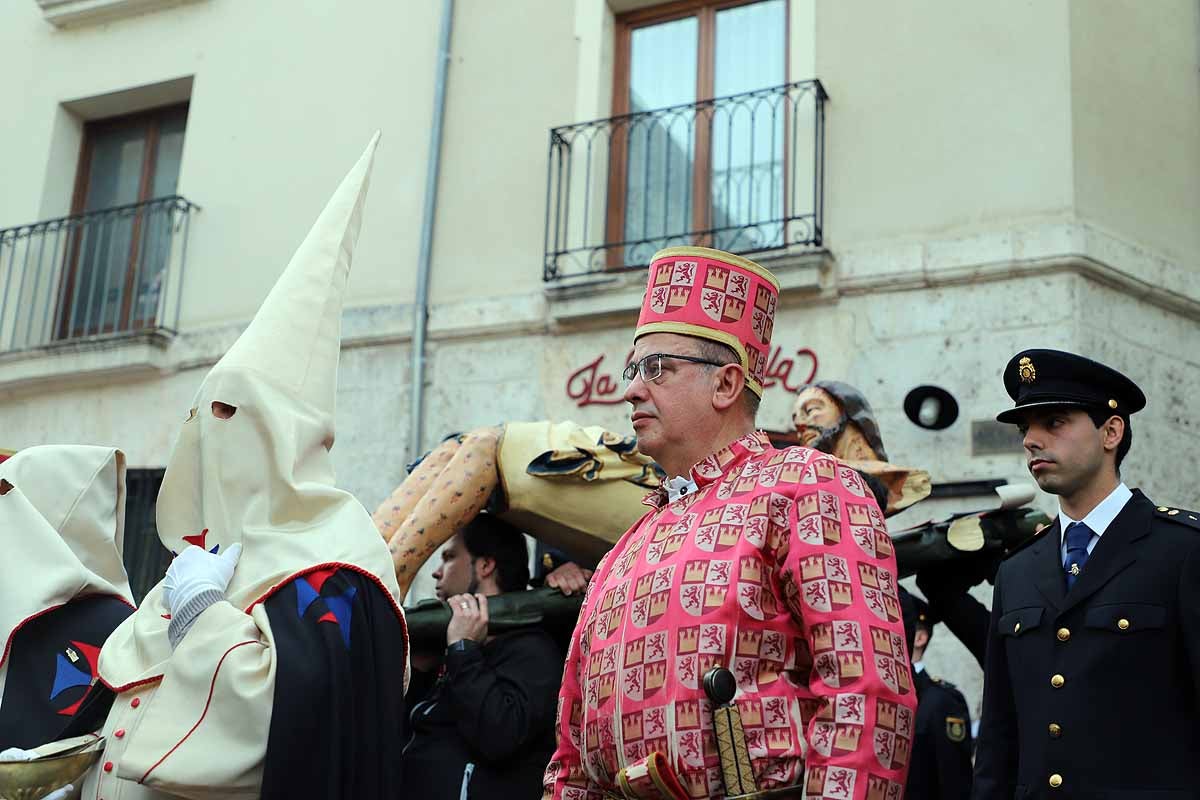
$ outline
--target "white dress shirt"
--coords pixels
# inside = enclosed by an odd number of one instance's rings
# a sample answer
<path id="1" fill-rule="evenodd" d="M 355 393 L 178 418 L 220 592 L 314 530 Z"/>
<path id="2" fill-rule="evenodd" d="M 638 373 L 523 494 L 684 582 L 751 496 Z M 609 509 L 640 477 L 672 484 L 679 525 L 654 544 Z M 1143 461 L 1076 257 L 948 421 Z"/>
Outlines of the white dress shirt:
<path id="1" fill-rule="evenodd" d="M 1132 497 L 1132 492 L 1122 481 L 1112 492 L 1081 520 L 1094 533 L 1087 545 L 1087 553 L 1091 554 L 1100 537 Z M 1066 549 L 1065 535 L 1068 525 L 1076 521 L 1063 512 L 1060 507 L 1059 515 L 1060 531 L 1060 561 L 1066 561 Z"/>
<path id="2" fill-rule="evenodd" d="M 698 489 L 697 484 L 689 477 L 677 476 L 671 478 L 666 481 L 665 485 L 668 495 L 669 502 L 673 503 L 681 497 L 694 492 Z"/>

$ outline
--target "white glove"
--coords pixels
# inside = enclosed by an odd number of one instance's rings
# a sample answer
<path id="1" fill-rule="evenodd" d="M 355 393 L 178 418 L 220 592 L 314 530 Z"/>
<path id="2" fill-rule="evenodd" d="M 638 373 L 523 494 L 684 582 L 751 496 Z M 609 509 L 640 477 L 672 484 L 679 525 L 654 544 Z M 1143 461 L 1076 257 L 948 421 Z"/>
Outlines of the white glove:
<path id="1" fill-rule="evenodd" d="M 190 545 L 172 561 L 166 573 L 164 591 L 165 599 L 173 616 L 191 601 L 206 592 L 215 592 L 223 596 L 232 578 L 241 550 L 239 542 L 220 554 L 213 554 L 195 545 Z"/>
<path id="2" fill-rule="evenodd" d="M 67 800 L 71 797 L 75 787 L 71 784 L 68 784 L 42 797 L 41 800 Z"/>
<path id="3" fill-rule="evenodd" d="M 15 747 L 11 747 L 0 752 L 0 762 L 22 762 L 29 761 L 38 757 L 36 752 L 30 751 Z"/>

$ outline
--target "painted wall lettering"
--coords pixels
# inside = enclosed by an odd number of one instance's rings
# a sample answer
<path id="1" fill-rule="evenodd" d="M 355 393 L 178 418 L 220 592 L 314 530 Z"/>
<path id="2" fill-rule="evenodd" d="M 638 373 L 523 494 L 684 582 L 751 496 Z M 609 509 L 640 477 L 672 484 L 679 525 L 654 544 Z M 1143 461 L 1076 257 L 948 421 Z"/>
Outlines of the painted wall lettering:
<path id="1" fill-rule="evenodd" d="M 566 394 L 579 407 L 594 405 L 616 405 L 624 402 L 622 397 L 624 386 L 619 374 L 632 358 L 632 349 L 616 374 L 606 372 L 604 365 L 606 355 L 598 356 L 570 374 L 566 383 Z M 798 391 L 801 387 L 815 379 L 819 365 L 818 355 L 811 348 L 798 348 L 792 356 L 784 357 L 782 347 L 776 346 L 772 351 L 765 373 L 764 386 L 767 390 L 778 386 L 791 394 Z"/>

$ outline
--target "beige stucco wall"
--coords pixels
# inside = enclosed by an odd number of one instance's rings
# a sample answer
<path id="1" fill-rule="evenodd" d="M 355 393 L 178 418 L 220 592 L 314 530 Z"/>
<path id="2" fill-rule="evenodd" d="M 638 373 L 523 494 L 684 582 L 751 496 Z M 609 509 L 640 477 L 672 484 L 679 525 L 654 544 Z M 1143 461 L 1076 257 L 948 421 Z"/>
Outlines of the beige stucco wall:
<path id="1" fill-rule="evenodd" d="M 570 292 L 544 287 L 541 278 L 548 128 L 610 114 L 614 10 L 649 5 L 645 0 L 457 0 L 431 286 L 427 418 L 422 442 L 409 442 L 410 335 L 440 8 L 437 0 L 299 4 L 288 0 L 204 0 L 109 23 L 59 31 L 45 22 L 34 0 L 0 2 L 0 72 L 10 87 L 0 128 L 0 228 L 57 216 L 68 211 L 84 117 L 149 95 L 145 86 L 186 87 L 192 101 L 178 191 L 204 208 L 193 220 L 180 334 L 169 342 L 90 346 L 0 358 L 0 448 L 69 441 L 117 444 L 141 467 L 162 467 L 197 385 L 257 307 L 335 185 L 376 127 L 384 130 L 349 290 L 334 458 L 341 483 L 373 508 L 402 478 L 406 456 L 448 433 L 511 420 L 556 417 L 628 431 L 624 405 L 578 407 L 566 394 L 567 376 L 599 355 L 614 378 L 627 351 L 640 290 L 637 285 Z M 1197 507 L 1200 495 L 1173 455 L 1196 450 L 1200 363 L 1200 88 L 1197 5 L 1189 0 L 1144 3 L 1055 0 L 984 8 L 948 0 L 791 0 L 789 78 L 823 80 L 831 97 L 827 110 L 825 254 L 800 259 L 803 275 L 783 299 L 775 337 L 785 356 L 810 347 L 819 356 L 819 377 L 856 383 L 872 398 L 893 460 L 928 467 L 936 480 L 1026 479 L 1020 454 L 972 457 L 968 429 L 1008 403 L 998 375 L 1009 355 L 1026 346 L 1060 347 L 1087 353 L 1127 372 L 1145 388 L 1151 403 L 1138 418 L 1125 476 L 1159 502 Z M 900 407 L 907 391 L 924 382 L 948 388 L 962 405 L 959 423 L 937 434 L 919 430 Z M 932 660 L 977 699 L 978 675 L 949 636 L 940 636 Z M 778 387 L 767 391 L 760 423 L 785 429 L 792 398 Z"/>
<path id="2" fill-rule="evenodd" d="M 794 0 L 790 10 L 792 78 L 810 68 L 830 89 L 826 180 L 828 253 L 809 292 L 785 297 L 787 346 L 821 348 L 821 374 L 871 385 L 883 417 L 901 423 L 894 453 L 918 461 L 922 447 L 898 412 L 903 393 L 921 381 L 945 385 L 979 415 L 1002 399 L 980 376 L 994 375 L 1011 347 L 1076 342 L 1101 356 L 1126 334 L 1104 337 L 1114 318 L 1049 291 L 1074 274 L 1082 284 L 1147 294 L 1123 320 L 1129 331 L 1160 330 L 1178 349 L 1155 374 L 1190 363 L 1200 299 L 1196 280 L 1200 181 L 1186 180 L 1198 163 L 1195 5 L 1159 3 L 1146 15 L 1120 4 L 1025 3 L 987 15 L 944 0 L 885 6 L 860 1 Z M 85 428 L 31 410 L 107 398 L 90 387 L 123 380 L 118 407 L 169 391 L 181 407 L 199 371 L 216 358 L 257 306 L 338 179 L 376 126 L 384 131 L 348 297 L 347 341 L 376 371 L 361 391 L 391 403 L 411 390 L 407 356 L 440 3 L 365 2 L 343 7 L 202 0 L 101 25 L 59 31 L 45 22 L 33 1 L 0 5 L 0 71 L 18 85 L 0 133 L 0 227 L 65 212 L 82 121 L 120 92 L 190 78 L 191 108 L 179 189 L 205 209 L 193 219 L 180 339 L 138 360 L 59 352 L 0 363 L 0 413 L 13 446 L 90 431 L 94 438 L 145 441 L 134 463 L 162 464 L 167 437 L 145 435 L 98 411 Z M 613 9 L 601 0 L 526 0 L 500 7 L 462 0 L 455 17 L 432 281 L 429 419 L 422 442 L 405 441 L 406 408 L 390 405 L 388 448 L 428 448 L 443 432 L 520 416 L 568 416 L 620 426 L 619 406 L 576 410 L 562 399 L 577 352 L 557 346 L 574 336 L 619 362 L 636 297 L 605 317 L 565 316 L 541 282 L 547 128 L 603 113 L 611 95 Z M 772 393 L 763 407 L 765 425 L 784 427 L 790 400 Z M 938 477 L 967 478 L 994 468 L 955 457 Z M 1195 432 L 1187 414 L 1176 413 L 1166 428 Z M 489 386 L 506 387 L 487 405 L 475 400 Z M 1131 24 L 1146 34 L 1116 43 Z"/>
<path id="3" fill-rule="evenodd" d="M 1141 3 L 1131 0 L 1072 0 L 1070 8 L 1071 103 L 1076 214 L 1166 257 L 1188 263 L 1195 271 L 1200 261 L 1200 4 L 1187 0 Z"/>
<path id="4" fill-rule="evenodd" d="M 827 226 L 832 248 L 856 242 L 993 229 L 1011 220 L 1059 218 L 1070 213 L 1072 191 L 1067 6 L 1063 3 L 1016 3 L 985 7 L 943 0 L 880 4 L 863 0 L 818 2 L 816 67 L 832 98 L 828 109 Z"/>
<path id="5" fill-rule="evenodd" d="M 431 282 L 431 302 L 441 304 L 465 298 L 540 292 L 545 219 L 547 154 L 550 128 L 573 120 L 577 64 L 572 3 L 519 0 L 495 6 L 467 1 L 459 3 L 454 25 L 453 56 L 447 91 L 446 124 Z"/>
<path id="6" fill-rule="evenodd" d="M 384 130 L 365 220 L 366 230 L 350 289 L 350 303 L 412 298 L 432 99 L 438 4 L 371 0 L 350 4 L 296 4 L 287 0 L 262 0 L 250 3 L 209 0 L 102 24 L 59 30 L 46 23 L 33 0 L 0 4 L 0 71 L 11 88 L 0 132 L 0 170 L 6 190 L 0 193 L 0 228 L 67 214 L 78 154 L 79 134 L 55 128 L 77 129 L 80 121 L 62 110 L 61 105 L 192 75 L 193 85 L 178 192 L 204 209 L 193 219 L 181 326 L 191 328 L 249 318 L 326 200 L 377 128 Z"/>
<path id="7" fill-rule="evenodd" d="M 1187 0 L 1143 6 L 1060 2 L 1017 4 L 987 15 L 947 0 L 899 4 L 794 0 L 791 9 L 790 77 L 819 77 L 828 88 L 826 240 L 835 253 L 870 243 L 901 248 L 912 242 L 1005 230 L 1014 225 L 1083 220 L 1191 270 L 1200 256 L 1200 88 L 1195 81 L 1197 9 Z M 205 209 L 193 219 L 182 325 L 188 329 L 244 319 L 251 313 L 332 187 L 375 127 L 384 130 L 349 304 L 411 304 L 422 206 L 440 4 L 371 2 L 297 8 L 284 0 L 247 4 L 207 0 L 104 24 L 58 31 L 44 21 L 35 3 L 22 1 L 0 7 L 0 69 L 14 87 L 0 132 L 0 167 L 7 189 L 0 198 L 0 227 L 35 221 L 67 211 L 79 144 L 79 101 L 187 76 L 193 84 L 179 191 Z M 550 127 L 606 114 L 611 101 L 612 9 L 602 0 L 524 0 L 503 7 L 459 1 L 455 17 L 431 289 L 434 306 L 496 295 L 539 294 L 544 224 L 547 132 Z"/>

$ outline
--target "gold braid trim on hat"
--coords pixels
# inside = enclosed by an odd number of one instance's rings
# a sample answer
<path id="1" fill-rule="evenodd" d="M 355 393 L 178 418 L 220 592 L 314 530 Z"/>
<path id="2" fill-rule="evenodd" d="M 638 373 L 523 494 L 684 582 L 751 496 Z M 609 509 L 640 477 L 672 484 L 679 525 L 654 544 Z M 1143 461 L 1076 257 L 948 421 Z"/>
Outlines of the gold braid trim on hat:
<path id="1" fill-rule="evenodd" d="M 671 322 L 653 322 L 637 327 L 634 339 L 653 333 L 671 333 L 699 338 L 703 338 L 723 344 L 731 348 L 739 358 L 746 380 L 746 386 L 761 398 L 763 393 L 763 388 L 760 382 L 752 376 L 748 362 L 748 354 L 743 343 L 735 336 L 726 332 L 691 323 Z"/>
<path id="2" fill-rule="evenodd" d="M 679 246 L 658 250 L 651 259 L 651 264 L 666 258 L 677 256 L 696 256 L 742 268 L 769 282 L 775 289 L 777 293 L 781 291 L 779 281 L 770 271 L 753 261 L 729 252 L 698 246 Z"/>

